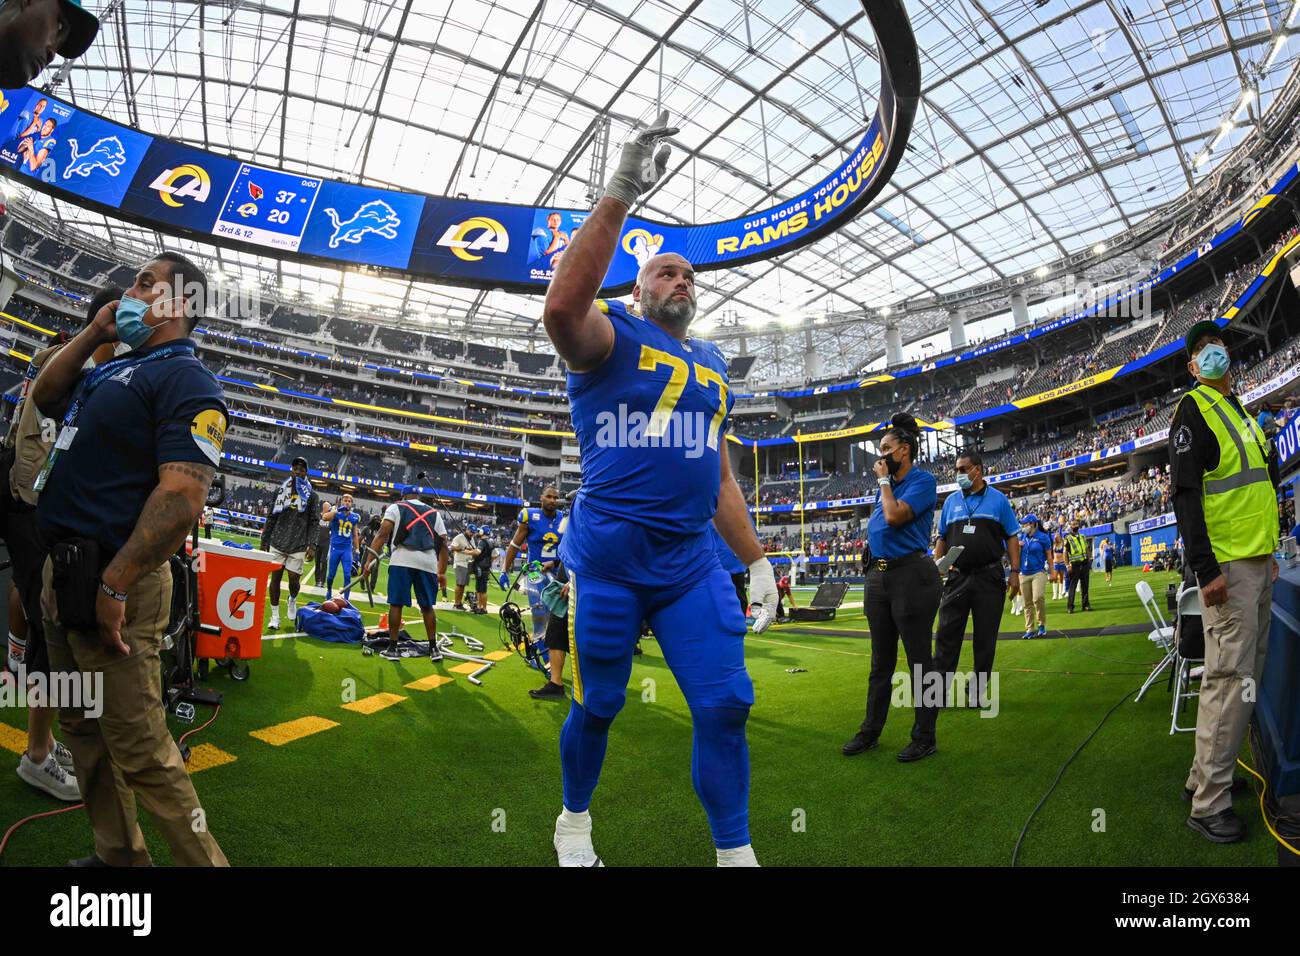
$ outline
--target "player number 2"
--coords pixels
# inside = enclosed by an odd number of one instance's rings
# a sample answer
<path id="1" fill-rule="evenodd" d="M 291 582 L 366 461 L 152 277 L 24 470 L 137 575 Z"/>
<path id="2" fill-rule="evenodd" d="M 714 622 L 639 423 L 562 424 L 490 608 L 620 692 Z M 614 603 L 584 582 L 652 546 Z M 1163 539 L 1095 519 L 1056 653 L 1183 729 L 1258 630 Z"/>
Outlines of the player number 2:
<path id="1" fill-rule="evenodd" d="M 668 429 L 672 414 L 683 393 L 691 372 L 684 360 L 670 353 L 642 344 L 639 360 L 639 370 L 652 371 L 662 365 L 670 367 L 670 377 L 653 411 L 645 432 L 647 436 L 662 437 Z M 716 450 L 718 446 L 718 433 L 726 412 L 726 397 L 729 389 L 719 373 L 712 369 L 697 363 L 692 363 L 696 380 L 705 387 L 716 384 L 718 388 L 718 409 L 710 423 L 707 442 L 709 448 Z"/>

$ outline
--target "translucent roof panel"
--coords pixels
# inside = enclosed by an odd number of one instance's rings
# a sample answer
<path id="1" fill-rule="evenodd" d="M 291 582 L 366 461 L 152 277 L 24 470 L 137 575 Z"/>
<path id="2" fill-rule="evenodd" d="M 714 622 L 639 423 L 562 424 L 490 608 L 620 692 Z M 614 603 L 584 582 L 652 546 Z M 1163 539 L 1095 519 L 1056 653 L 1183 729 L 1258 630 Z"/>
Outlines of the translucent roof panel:
<path id="1" fill-rule="evenodd" d="M 369 184 L 494 200 L 586 206 L 625 138 L 663 106 L 679 127 L 668 179 L 646 200 L 643 213 L 673 222 L 732 218 L 798 193 L 840 162 L 874 111 L 880 77 L 874 37 L 859 0 L 333 0 L 265 0 L 211 5 L 193 0 L 150 0 L 115 5 L 92 49 L 59 75 L 54 91 L 81 106 L 151 133 L 293 170 Z M 948 0 L 907 3 L 921 58 L 923 93 L 908 151 L 872 210 L 812 247 L 737 269 L 700 276 L 702 325 L 796 332 L 822 316 L 952 292 L 1027 272 L 1132 226 L 1214 173 L 1221 159 L 1250 133 L 1294 68 L 1300 40 L 1285 40 L 1300 3 L 1284 0 L 1232 5 L 1223 0 Z M 181 242 L 227 274 L 327 301 L 363 299 L 436 327 L 472 329 L 487 339 L 540 345 L 539 300 L 276 261 L 250 253 Z M 39 195 L 31 200 L 64 221 L 130 246 L 155 241 L 149 232 Z M 840 342 L 833 359 L 850 368 L 880 343 L 869 333 L 851 348 Z M 608 121 L 611 147 L 603 170 L 593 160 L 597 127 Z"/>

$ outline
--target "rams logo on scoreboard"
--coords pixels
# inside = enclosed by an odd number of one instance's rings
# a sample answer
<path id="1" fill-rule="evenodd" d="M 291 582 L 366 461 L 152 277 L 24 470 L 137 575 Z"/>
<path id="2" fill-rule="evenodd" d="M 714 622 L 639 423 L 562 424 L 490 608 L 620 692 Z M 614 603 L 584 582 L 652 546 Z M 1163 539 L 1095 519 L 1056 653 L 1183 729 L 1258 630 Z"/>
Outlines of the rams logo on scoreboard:
<path id="1" fill-rule="evenodd" d="M 626 233 L 621 241 L 623 250 L 634 257 L 639 267 L 644 266 L 649 260 L 660 252 L 664 243 L 664 237 L 660 234 L 651 234 L 646 229 L 634 228 Z"/>
<path id="2" fill-rule="evenodd" d="M 463 260 L 473 262 L 479 261 L 483 258 L 482 251 L 487 250 L 499 253 L 507 253 L 509 246 L 509 236 L 504 226 L 494 219 L 484 216 L 476 216 L 462 222 L 449 225 L 436 245 L 448 247 L 454 255 Z"/>
<path id="3" fill-rule="evenodd" d="M 191 164 L 185 164 L 177 167 L 165 169 L 152 181 L 149 188 L 158 192 L 162 202 L 174 208 L 180 208 L 185 204 L 178 200 L 191 199 L 199 203 L 205 203 L 209 197 L 211 186 L 209 174 L 201 167 Z"/>

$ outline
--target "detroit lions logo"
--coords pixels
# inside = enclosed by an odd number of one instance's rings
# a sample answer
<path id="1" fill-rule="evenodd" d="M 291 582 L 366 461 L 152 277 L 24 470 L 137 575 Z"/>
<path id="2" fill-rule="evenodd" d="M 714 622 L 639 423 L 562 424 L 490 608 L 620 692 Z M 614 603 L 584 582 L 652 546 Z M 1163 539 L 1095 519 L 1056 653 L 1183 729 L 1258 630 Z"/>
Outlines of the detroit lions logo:
<path id="1" fill-rule="evenodd" d="M 331 221 L 334 231 L 329 240 L 328 247 L 337 249 L 342 242 L 359 244 L 367 233 L 374 233 L 388 239 L 396 239 L 401 220 L 393 208 L 383 200 L 373 200 L 366 203 L 349 219 L 341 221 L 335 209 L 326 207 L 324 211 Z"/>
<path id="2" fill-rule="evenodd" d="M 108 175 L 116 177 L 120 174 L 122 165 L 127 161 L 125 151 L 120 141 L 115 135 L 98 140 L 93 147 L 83 153 L 79 151 L 79 145 L 76 139 L 70 137 L 71 160 L 64 170 L 63 178 L 68 179 L 75 173 L 85 178 L 97 169 L 103 169 Z"/>

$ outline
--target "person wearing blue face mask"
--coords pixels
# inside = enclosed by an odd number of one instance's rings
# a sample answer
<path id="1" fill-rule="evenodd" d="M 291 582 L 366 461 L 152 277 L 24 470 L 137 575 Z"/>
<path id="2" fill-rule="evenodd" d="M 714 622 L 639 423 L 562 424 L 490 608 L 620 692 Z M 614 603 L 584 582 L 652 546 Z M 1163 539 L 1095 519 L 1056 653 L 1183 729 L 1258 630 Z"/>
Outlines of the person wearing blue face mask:
<path id="1" fill-rule="evenodd" d="M 1279 478 L 1276 454 L 1263 431 L 1233 393 L 1230 360 L 1218 322 L 1207 320 L 1196 323 L 1185 336 L 1188 370 L 1197 382 L 1179 401 L 1169 430 L 1170 477 L 1178 530 L 1184 542 L 1184 575 L 1199 585 L 1205 641 L 1205 664 L 1198 701 L 1194 760 L 1182 792 L 1192 806 L 1187 825 L 1213 843 L 1237 842 L 1245 837 L 1245 826 L 1232 807 L 1234 765 L 1253 712 L 1254 694 L 1248 691 L 1261 680 L 1271 620 L 1271 590 L 1280 570 L 1273 556 L 1279 537 L 1277 490 Z"/>
<path id="2" fill-rule="evenodd" d="M 935 669 L 945 675 L 945 703 L 953 707 L 952 686 L 968 618 L 971 622 L 975 680 L 968 686 L 972 706 L 985 704 L 996 648 L 997 636 L 1005 598 L 1019 592 L 1020 549 L 1019 522 L 1008 498 L 985 481 L 981 454 L 975 449 L 966 449 L 956 460 L 956 478 L 959 490 L 948 495 L 942 506 L 938 528 L 940 540 L 934 551 L 936 560 L 958 545 L 963 549 L 948 571 L 939 608 L 935 645 Z M 1009 580 L 1004 580 L 1002 559 L 1009 555 L 1011 571 Z"/>
<path id="3" fill-rule="evenodd" d="M 97 712 L 63 708 L 59 717 L 94 835 L 94 854 L 78 865 L 148 866 L 152 861 L 136 817 L 136 801 L 147 810 L 178 865 L 226 865 L 226 859 L 214 837 L 214 814 L 204 812 L 176 744 L 169 733 L 159 683 L 161 641 L 171 618 L 173 583 L 169 562 L 199 518 L 221 455 L 228 417 L 219 382 L 197 357 L 191 333 L 205 306 L 208 282 L 198 266 L 176 253 L 162 252 L 142 266 L 121 299 L 102 308 L 91 323 L 48 362 L 33 384 L 30 397 L 44 416 L 63 422 L 49 456 L 33 484 L 40 492 L 36 518 L 51 555 L 44 566 L 41 611 L 52 672 L 89 674 L 101 689 Z M 84 371 L 86 360 L 101 346 L 117 340 L 133 346 L 130 353 Z M 208 826 L 191 827 L 202 815 Z"/>

